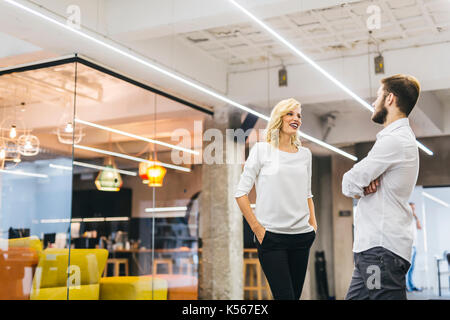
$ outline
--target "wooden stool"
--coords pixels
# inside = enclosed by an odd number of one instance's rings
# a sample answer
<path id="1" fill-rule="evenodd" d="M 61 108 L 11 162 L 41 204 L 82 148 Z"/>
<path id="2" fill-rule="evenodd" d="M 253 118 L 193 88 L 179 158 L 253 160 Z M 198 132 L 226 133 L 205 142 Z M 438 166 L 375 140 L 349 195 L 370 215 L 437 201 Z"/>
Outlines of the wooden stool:
<path id="1" fill-rule="evenodd" d="M 260 264 L 259 259 L 255 258 L 244 258 L 244 296 L 247 291 L 249 294 L 249 299 L 253 301 L 254 294 L 251 294 L 256 292 L 257 298 L 258 300 L 267 299 L 272 299 L 270 288 L 268 282 L 263 273 Z M 264 293 L 266 293 L 264 298 L 263 295 Z"/>
<path id="2" fill-rule="evenodd" d="M 118 276 L 120 275 L 120 265 L 122 265 L 123 264 L 125 268 L 125 276 L 128 276 L 129 274 L 129 270 L 128 259 L 123 259 L 113 258 L 107 260 L 106 266 L 104 270 L 103 277 L 107 277 L 108 266 L 109 264 L 113 264 L 114 266 L 113 276 L 117 277 Z"/>
<path id="3" fill-rule="evenodd" d="M 191 275 L 193 274 L 193 270 L 194 262 L 192 258 L 192 257 L 190 258 L 181 258 L 177 261 L 179 261 L 179 274 Z M 186 272 L 182 272 L 185 270 L 186 270 Z"/>
<path id="4" fill-rule="evenodd" d="M 154 260 L 153 267 L 153 273 L 151 274 L 158 274 L 157 269 L 158 271 L 158 265 L 167 265 L 168 270 L 168 274 L 173 274 L 173 264 L 172 259 L 155 258 Z"/>
<path id="5" fill-rule="evenodd" d="M 245 258 L 244 261 L 244 294 L 247 290 L 250 294 L 256 291 L 258 300 L 262 300 L 262 296 L 261 275 L 261 270 L 259 266 L 259 260 L 254 258 Z"/>

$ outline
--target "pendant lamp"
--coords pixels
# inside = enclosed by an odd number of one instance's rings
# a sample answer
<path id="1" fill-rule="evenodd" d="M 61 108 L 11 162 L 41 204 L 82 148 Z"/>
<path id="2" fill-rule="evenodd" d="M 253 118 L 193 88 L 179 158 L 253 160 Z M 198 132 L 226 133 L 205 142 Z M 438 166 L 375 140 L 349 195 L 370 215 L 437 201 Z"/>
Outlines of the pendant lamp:
<path id="1" fill-rule="evenodd" d="M 118 169 L 110 157 L 105 167 L 108 169 L 101 170 L 98 175 L 95 181 L 95 184 L 98 190 L 103 191 L 115 192 L 119 191 L 123 184 L 123 182 L 119 172 L 116 170 Z"/>
<path id="2" fill-rule="evenodd" d="M 54 134 L 56 134 L 59 142 L 63 144 L 67 144 L 71 145 L 80 143 L 85 134 L 83 133 L 83 129 L 80 124 L 74 125 L 73 120 L 73 111 L 72 104 L 70 100 L 66 98 L 62 116 L 59 120 L 58 125 Z"/>
<path id="3" fill-rule="evenodd" d="M 145 163 L 146 166 L 142 165 L 143 172 L 146 167 L 145 173 L 146 171 L 146 177 L 144 174 L 140 177 L 143 178 L 143 182 L 148 184 L 149 187 L 162 187 L 164 177 L 167 171 L 166 168 L 162 167 L 157 159 L 157 154 L 154 143 L 152 144 L 153 152 L 155 160 L 149 159 L 153 163 Z M 155 93 L 154 98 L 154 104 L 155 108 L 154 113 L 154 135 L 156 138 L 156 125 L 157 103 L 157 96 Z M 141 170 L 141 164 L 140 167 Z"/>
<path id="4" fill-rule="evenodd" d="M 148 178 L 147 171 L 150 166 L 150 164 L 146 162 L 140 162 L 139 167 L 139 175 L 142 180 L 143 185 L 144 184 L 148 184 L 149 180 Z"/>
<path id="5" fill-rule="evenodd" d="M 18 138 L 17 144 L 19 153 L 24 156 L 34 156 L 38 154 L 39 152 L 39 148 L 40 144 L 39 140 L 36 136 L 29 134 L 31 133 L 27 133 L 22 135 Z"/>
<path id="6" fill-rule="evenodd" d="M 163 180 L 167 170 L 163 167 L 159 165 L 161 163 L 158 161 L 154 161 L 153 165 L 150 165 L 147 170 L 148 184 L 149 187 L 161 187 L 163 184 Z"/>

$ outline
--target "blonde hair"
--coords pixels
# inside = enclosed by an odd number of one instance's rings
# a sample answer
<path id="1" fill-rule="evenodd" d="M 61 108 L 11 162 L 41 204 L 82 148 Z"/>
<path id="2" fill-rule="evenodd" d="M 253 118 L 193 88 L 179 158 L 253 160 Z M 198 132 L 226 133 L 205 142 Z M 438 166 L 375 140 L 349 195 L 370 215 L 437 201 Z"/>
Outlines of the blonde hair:
<path id="1" fill-rule="evenodd" d="M 265 141 L 278 149 L 279 143 L 279 133 L 281 129 L 282 125 L 282 117 L 299 106 L 301 111 L 301 105 L 296 99 L 291 98 L 284 100 L 280 101 L 273 109 L 271 113 L 270 119 L 266 128 L 266 132 Z M 297 134 L 291 136 L 291 144 L 298 148 L 302 145 L 300 140 Z"/>

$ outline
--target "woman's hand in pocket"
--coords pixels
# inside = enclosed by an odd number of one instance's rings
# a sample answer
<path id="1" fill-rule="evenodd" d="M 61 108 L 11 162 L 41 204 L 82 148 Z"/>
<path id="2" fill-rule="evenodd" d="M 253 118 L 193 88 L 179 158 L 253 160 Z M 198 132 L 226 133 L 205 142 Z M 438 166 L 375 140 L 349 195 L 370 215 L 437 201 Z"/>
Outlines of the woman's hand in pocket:
<path id="1" fill-rule="evenodd" d="M 266 232 L 265 228 L 261 225 L 259 225 L 254 231 L 255 234 L 260 245 L 262 242 L 264 238 Z"/>

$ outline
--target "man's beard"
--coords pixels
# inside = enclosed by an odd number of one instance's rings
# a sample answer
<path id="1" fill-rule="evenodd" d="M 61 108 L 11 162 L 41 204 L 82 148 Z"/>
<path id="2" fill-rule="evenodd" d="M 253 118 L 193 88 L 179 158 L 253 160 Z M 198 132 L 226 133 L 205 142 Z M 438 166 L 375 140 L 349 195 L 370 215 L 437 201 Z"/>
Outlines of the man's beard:
<path id="1" fill-rule="evenodd" d="M 381 108 L 378 112 L 374 113 L 372 117 L 372 121 L 378 124 L 384 124 L 386 120 L 388 113 L 388 111 L 386 107 L 384 106 L 386 98 L 385 97 L 381 103 Z"/>

